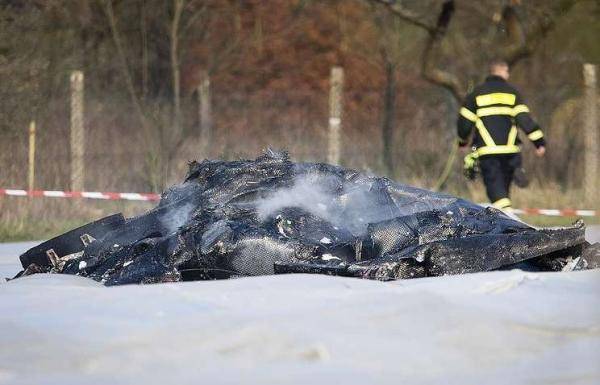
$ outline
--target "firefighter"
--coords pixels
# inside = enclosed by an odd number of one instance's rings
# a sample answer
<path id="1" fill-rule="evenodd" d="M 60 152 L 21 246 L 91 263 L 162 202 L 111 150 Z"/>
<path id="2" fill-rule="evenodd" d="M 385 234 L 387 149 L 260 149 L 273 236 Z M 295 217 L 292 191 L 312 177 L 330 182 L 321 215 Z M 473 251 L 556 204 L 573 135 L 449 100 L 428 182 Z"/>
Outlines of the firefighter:
<path id="1" fill-rule="evenodd" d="M 472 93 L 467 96 L 459 114 L 457 126 L 460 147 L 464 148 L 468 145 L 471 134 L 475 130 L 472 140 L 473 152 L 464 159 L 471 162 L 478 161 L 488 197 L 494 207 L 504 210 L 510 210 L 511 206 L 510 193 L 510 186 L 517 172 L 517 177 L 524 176 L 521 165 L 520 142 L 517 127 L 521 128 L 535 147 L 536 156 L 542 157 L 545 153 L 545 142 L 544 135 L 538 124 L 530 116 L 529 109 L 525 104 L 520 94 L 512 85 L 507 82 L 509 78 L 509 66 L 507 62 L 502 60 L 493 60 L 490 64 L 490 74 L 481 85 L 477 86 Z"/>

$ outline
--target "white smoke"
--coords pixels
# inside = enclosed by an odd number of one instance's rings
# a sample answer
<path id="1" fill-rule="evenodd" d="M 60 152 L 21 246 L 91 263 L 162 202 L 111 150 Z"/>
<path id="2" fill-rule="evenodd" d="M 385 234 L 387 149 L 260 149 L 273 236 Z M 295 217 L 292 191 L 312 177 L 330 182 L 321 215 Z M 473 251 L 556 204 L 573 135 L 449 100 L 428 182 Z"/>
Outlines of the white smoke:
<path id="1" fill-rule="evenodd" d="M 321 178 L 309 175 L 305 175 L 295 179 L 294 184 L 288 188 L 281 188 L 273 192 L 270 196 L 257 202 L 256 209 L 260 220 L 264 220 L 280 210 L 287 207 L 296 207 L 301 208 L 315 215 L 325 219 L 329 219 L 331 207 L 335 199 L 335 195 L 331 192 L 326 190 L 327 183 Z"/>
<path id="2" fill-rule="evenodd" d="M 379 191 L 371 191 L 372 181 L 368 178 L 355 182 L 346 182 L 341 186 L 338 177 L 319 174 L 304 174 L 295 178 L 291 186 L 279 188 L 273 191 L 267 196 L 255 202 L 258 218 L 263 221 L 277 214 L 284 208 L 300 208 L 315 216 L 327 221 L 336 227 L 346 229 L 358 236 L 365 233 L 369 224 L 378 222 L 393 218 L 401 214 L 397 208 L 392 205 L 384 204 L 378 200 L 382 198 Z M 190 220 L 196 206 L 190 202 L 182 206 L 172 209 L 162 216 L 161 221 L 163 226 L 169 233 L 173 233 Z"/>
<path id="3" fill-rule="evenodd" d="M 258 201 L 256 205 L 257 214 L 260 220 L 264 220 L 272 216 L 282 209 L 288 207 L 298 207 L 329 222 L 334 226 L 347 229 L 356 235 L 364 234 L 369 223 L 374 223 L 392 218 L 398 215 L 397 211 L 390 210 L 388 206 L 377 203 L 377 194 L 370 191 L 371 183 L 353 183 L 349 182 L 339 186 L 335 178 L 308 174 L 297 177 L 291 187 L 278 189 L 265 198 Z"/>
<path id="4" fill-rule="evenodd" d="M 161 223 L 163 227 L 167 229 L 168 233 L 172 233 L 178 230 L 182 226 L 187 223 L 191 216 L 195 208 L 195 205 L 191 203 L 188 203 L 182 206 L 173 208 L 161 216 Z"/>

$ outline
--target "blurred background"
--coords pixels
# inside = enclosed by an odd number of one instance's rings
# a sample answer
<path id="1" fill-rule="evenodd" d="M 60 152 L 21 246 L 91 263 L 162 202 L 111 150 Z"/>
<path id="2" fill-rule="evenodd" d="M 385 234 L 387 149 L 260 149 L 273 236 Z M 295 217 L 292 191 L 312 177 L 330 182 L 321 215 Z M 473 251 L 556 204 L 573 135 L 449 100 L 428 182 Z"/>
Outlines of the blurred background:
<path id="1" fill-rule="evenodd" d="M 600 0 L 489 0 L 485 1 L 399 0 L 213 0 L 0 0 L 0 188 L 28 188 L 28 131 L 31 120 L 36 124 L 35 190 L 72 190 L 72 108 L 82 109 L 84 138 L 83 169 L 79 185 L 88 191 L 157 192 L 183 179 L 189 160 L 253 158 L 268 147 L 287 150 L 295 161 L 327 161 L 332 68 L 341 68 L 341 165 L 388 176 L 403 183 L 444 191 L 476 201 L 487 201 L 480 181 L 468 182 L 462 175 L 462 155 L 454 153 L 455 122 L 462 97 L 486 76 L 488 60 L 501 55 L 513 63 L 511 82 L 519 88 L 548 141 L 547 156 L 541 160 L 533 157 L 532 145 L 524 139 L 525 166 L 533 180 L 529 189 L 513 191 L 515 207 L 574 208 L 599 209 L 600 199 L 583 195 L 585 126 L 583 64 L 600 62 Z M 81 201 L 46 198 L 0 197 L 0 240 L 41 239 L 117 210 L 131 216 L 152 207 L 150 203 Z M 73 71 L 83 73 L 81 103 L 73 106 Z M 530 217 L 530 223 L 563 224 L 575 219 Z"/>

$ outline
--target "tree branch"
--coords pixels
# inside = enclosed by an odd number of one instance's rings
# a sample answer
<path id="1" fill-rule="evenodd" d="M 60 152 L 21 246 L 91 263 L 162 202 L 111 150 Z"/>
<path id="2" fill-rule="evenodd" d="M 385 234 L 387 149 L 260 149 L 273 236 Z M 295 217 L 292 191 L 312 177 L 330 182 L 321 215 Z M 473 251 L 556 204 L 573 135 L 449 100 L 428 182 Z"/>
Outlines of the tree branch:
<path id="1" fill-rule="evenodd" d="M 146 131 L 148 128 L 148 124 L 139 99 L 136 92 L 125 54 L 122 42 L 116 24 L 116 19 L 111 0 L 102 1 L 103 8 L 107 17 L 109 24 L 113 41 L 116 47 L 121 71 L 125 79 L 126 87 L 130 96 L 133 105 L 143 127 Z"/>
<path id="2" fill-rule="evenodd" d="M 191 12 L 191 16 L 190 16 L 185 24 L 181 29 L 182 35 L 186 35 L 188 32 L 200 18 L 203 18 L 207 12 L 208 8 L 207 4 L 203 2 L 199 9 L 192 10 L 188 11 Z"/>
<path id="3" fill-rule="evenodd" d="M 464 96 L 464 91 L 461 80 L 454 74 L 436 67 L 436 53 L 439 51 L 441 42 L 446 33 L 449 24 L 454 14 L 455 6 L 453 0 L 447 0 L 443 4 L 435 25 L 431 25 L 425 21 L 415 13 L 405 8 L 399 1 L 393 0 L 372 0 L 372 1 L 383 5 L 392 13 L 401 19 L 427 32 L 427 37 L 421 58 L 421 74 L 425 80 L 449 90 L 454 97 L 458 100 L 462 100 Z"/>
<path id="4" fill-rule="evenodd" d="M 519 16 L 517 6 L 506 5 L 502 13 L 502 21 L 506 28 L 508 44 L 501 50 L 500 55 L 511 65 L 513 65 L 522 59 L 529 56 L 534 52 L 545 37 L 555 26 L 557 17 L 569 11 L 578 0 L 564 0 L 556 2 L 548 11 L 542 14 L 539 21 L 526 31 L 523 21 Z"/>
<path id="5" fill-rule="evenodd" d="M 449 24 L 453 16 L 455 8 L 453 0 L 447 0 L 443 4 L 434 30 L 429 33 L 422 55 L 421 66 L 421 72 L 423 77 L 430 82 L 440 86 L 450 91 L 454 98 L 459 101 L 463 99 L 465 95 L 465 91 L 459 78 L 454 74 L 436 67 L 436 54 L 440 49 L 441 42 L 446 33 Z"/>
<path id="6" fill-rule="evenodd" d="M 403 7 L 402 4 L 394 0 L 371 0 L 377 3 L 384 5 L 387 9 L 401 19 L 413 25 L 421 28 L 431 33 L 435 32 L 436 27 L 422 20 L 418 15 Z"/>

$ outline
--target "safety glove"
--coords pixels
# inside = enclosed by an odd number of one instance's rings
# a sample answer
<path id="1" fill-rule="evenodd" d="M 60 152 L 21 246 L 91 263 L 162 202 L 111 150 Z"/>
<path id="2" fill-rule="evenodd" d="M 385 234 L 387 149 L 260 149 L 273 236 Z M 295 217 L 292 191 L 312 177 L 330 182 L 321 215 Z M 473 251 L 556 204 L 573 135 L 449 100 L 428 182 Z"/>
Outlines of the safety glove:
<path id="1" fill-rule="evenodd" d="M 471 152 L 464 157 L 463 173 L 467 179 L 471 180 L 475 180 L 479 171 L 479 167 L 478 154 L 475 152 Z"/>

